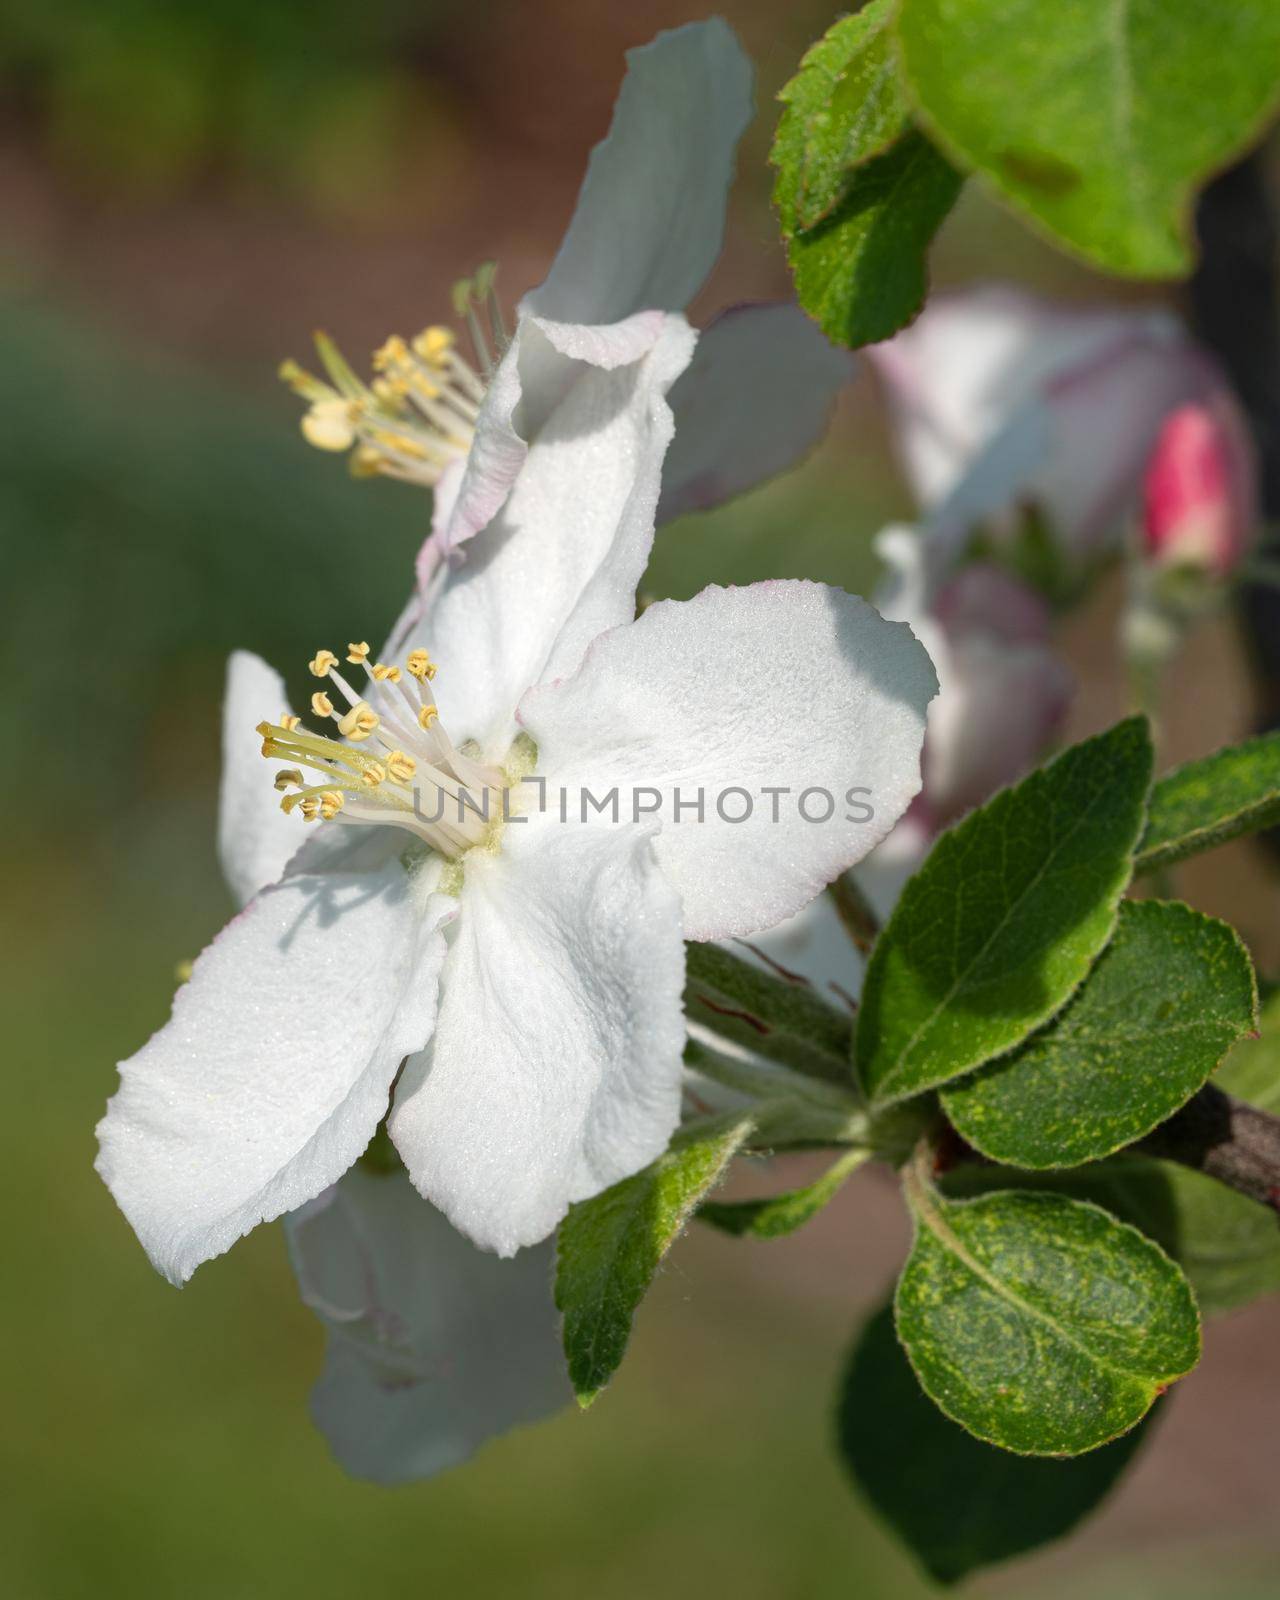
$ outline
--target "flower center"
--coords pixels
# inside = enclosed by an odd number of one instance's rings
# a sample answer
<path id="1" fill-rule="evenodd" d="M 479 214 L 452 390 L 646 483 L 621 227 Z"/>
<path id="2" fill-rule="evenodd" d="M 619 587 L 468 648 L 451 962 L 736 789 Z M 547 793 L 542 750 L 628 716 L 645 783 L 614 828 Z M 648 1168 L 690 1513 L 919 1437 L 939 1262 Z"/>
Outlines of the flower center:
<path id="1" fill-rule="evenodd" d="M 371 357 L 375 375 L 369 384 L 360 379 L 332 340 L 324 332 L 315 334 L 315 345 L 329 381 L 316 377 L 291 360 L 282 363 L 279 376 L 310 404 L 300 423 L 303 435 L 317 449 L 333 452 L 351 451 L 350 468 L 357 477 L 381 475 L 432 488 L 451 464 L 467 458 L 476 422 L 490 376 L 508 340 L 495 290 L 496 268 L 488 262 L 471 278 L 454 285 L 453 297 L 456 314 L 467 322 L 476 361 L 473 367 L 458 350 L 456 337 L 450 328 L 431 325 L 410 341 L 393 334 Z"/>
<path id="2" fill-rule="evenodd" d="M 335 723 L 340 739 L 313 733 L 295 716 L 258 724 L 264 757 L 295 763 L 276 774 L 276 789 L 286 792 L 281 804 L 285 813 L 299 812 L 304 819 L 393 826 L 409 830 L 442 855 L 453 859 L 489 838 L 503 819 L 503 795 L 508 783 L 506 775 L 458 751 L 444 729 L 430 685 L 437 671 L 425 649 L 412 651 L 403 667 L 370 662 L 367 642 L 349 644 L 346 661 L 366 672 L 366 695 L 357 694 L 340 672 L 334 652 L 321 649 L 308 665 L 312 674 L 333 686 L 340 705 L 323 689 L 312 695 L 312 713 Z M 323 781 L 308 783 L 302 769 L 320 774 Z"/>

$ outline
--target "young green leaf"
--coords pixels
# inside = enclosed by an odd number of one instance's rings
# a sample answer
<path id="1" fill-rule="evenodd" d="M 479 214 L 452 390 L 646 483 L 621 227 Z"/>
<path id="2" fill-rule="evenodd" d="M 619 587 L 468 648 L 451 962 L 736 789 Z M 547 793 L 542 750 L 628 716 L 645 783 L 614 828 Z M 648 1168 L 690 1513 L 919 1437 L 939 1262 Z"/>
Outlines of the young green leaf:
<path id="1" fill-rule="evenodd" d="M 686 1009 L 691 1020 L 701 1022 L 729 1039 L 807 1075 L 847 1085 L 852 1081 L 851 1063 L 852 1017 L 829 1004 L 803 979 L 791 980 L 765 971 L 717 944 L 690 942 L 686 946 Z"/>
<path id="2" fill-rule="evenodd" d="M 1183 1268 L 1204 1316 L 1218 1315 L 1280 1290 L 1280 1222 L 1273 1211 L 1202 1173 L 1146 1155 L 1128 1152 L 1084 1168 L 1038 1175 L 1007 1168 L 966 1163 L 947 1174 L 942 1183 L 948 1195 L 964 1197 L 1003 1188 L 1025 1188 L 1030 1184 L 1098 1204 L 1156 1241 Z"/>
<path id="3" fill-rule="evenodd" d="M 917 1236 L 894 1297 L 898 1333 L 923 1388 L 945 1413 L 977 1437 L 1020 1454 L 1078 1456 L 1122 1435 L 1146 1414 L 1157 1395 L 1192 1368 L 1200 1356 L 1198 1310 L 1185 1276 L 1157 1245 L 1098 1207 L 1048 1192 L 1004 1191 L 961 1202 L 946 1200 L 913 1172 L 907 1177 Z"/>
<path id="4" fill-rule="evenodd" d="M 1107 1496 L 1147 1435 L 1143 1425 L 1097 1450 L 1071 1460 L 1041 1460 L 1012 1454 L 976 1439 L 942 1414 L 924 1395 L 895 1336 L 891 1308 L 885 1307 L 870 1319 L 854 1347 L 839 1396 L 837 1420 L 840 1454 L 861 1491 L 937 1583 L 954 1584 L 977 1570 L 1040 1547 L 1063 1536 Z"/>
<path id="5" fill-rule="evenodd" d="M 619 1366 L 629 1339 L 633 1316 L 661 1261 L 699 1203 L 721 1177 L 730 1161 L 752 1130 L 750 1117 L 726 1117 L 686 1126 L 668 1151 L 649 1167 L 593 1198 L 573 1206 L 558 1232 L 555 1301 L 564 1318 L 564 1343 L 570 1379 L 583 1408 L 593 1401 Z"/>
<path id="6" fill-rule="evenodd" d="M 734 1202 L 709 1201 L 703 1204 L 697 1214 L 700 1219 L 732 1235 L 769 1239 L 781 1237 L 796 1231 L 827 1205 L 841 1189 L 850 1175 L 869 1158 L 871 1151 L 855 1148 L 845 1154 L 813 1183 L 802 1188 L 766 1198 Z"/>
<path id="7" fill-rule="evenodd" d="M 905 889 L 867 965 L 857 1031 L 856 1057 L 865 1089 L 880 1104 L 903 1099 L 964 1074 L 1021 1042 L 1063 1006 L 1111 935 L 1142 822 L 1153 757 L 1145 719 L 1133 718 L 1067 751 L 945 833 Z"/>
<path id="8" fill-rule="evenodd" d="M 1226 1059 L 1216 1080 L 1220 1088 L 1266 1111 L 1280 1112 L 1280 990 L 1270 995 L 1260 1012 L 1257 1037 L 1241 1041 Z"/>
<path id="9" fill-rule="evenodd" d="M 886 151 L 850 171 L 844 199 L 821 224 L 788 240 L 788 253 L 798 300 L 833 342 L 854 348 L 888 338 L 911 320 L 923 304 L 926 288 L 925 253 L 960 190 L 961 177 L 922 134 L 912 128 Z"/>
<path id="10" fill-rule="evenodd" d="M 1026 0 L 902 0 L 897 24 L 904 74 L 921 119 L 955 161 L 977 171 L 999 196 L 1066 246 L 1109 271 L 1145 277 L 1184 276 L 1193 266 L 1191 210 L 1195 186 L 1259 136 L 1280 95 L 1280 8 L 1271 0 L 1235 0 L 1226 8 L 1192 0 L 1074 0 L 1071 5 L 1028 4 Z"/>
<path id="11" fill-rule="evenodd" d="M 770 159 L 779 172 L 773 196 L 787 235 L 810 228 L 831 214 L 847 194 L 854 168 L 893 143 L 908 128 L 910 113 L 899 82 L 891 22 L 894 0 L 872 0 L 859 12 L 839 19 L 804 56 L 799 71 L 779 94 L 784 105 Z"/>
<path id="12" fill-rule="evenodd" d="M 1183 764 L 1159 780 L 1152 789 L 1147 825 L 1135 859 L 1135 872 L 1144 873 L 1171 865 L 1188 856 L 1210 850 L 1242 834 L 1268 828 L 1280 822 L 1280 734 L 1272 733 L 1223 749 L 1206 758 Z"/>
<path id="13" fill-rule="evenodd" d="M 1149 901 L 1122 903 L 1115 934 L 1072 999 L 1056 1018 L 1016 1049 L 943 1090 L 943 1106 L 958 1131 L 977 1150 L 995 1160 L 1030 1169 L 1072 1166 L 1104 1157 L 1143 1136 L 1184 1104 L 1215 1070 L 1233 1044 L 1256 1025 L 1257 996 L 1251 961 L 1234 929 L 1180 904 Z"/>

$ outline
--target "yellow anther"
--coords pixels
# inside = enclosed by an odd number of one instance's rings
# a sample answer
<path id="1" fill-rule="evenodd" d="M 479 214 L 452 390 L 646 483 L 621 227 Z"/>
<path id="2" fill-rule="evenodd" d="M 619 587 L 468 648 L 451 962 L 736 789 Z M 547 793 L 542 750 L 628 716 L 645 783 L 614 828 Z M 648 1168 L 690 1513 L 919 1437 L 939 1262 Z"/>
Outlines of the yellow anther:
<path id="1" fill-rule="evenodd" d="M 371 761 L 367 766 L 363 767 L 360 773 L 361 782 L 368 788 L 376 788 L 386 779 L 386 769 L 378 761 Z"/>
<path id="2" fill-rule="evenodd" d="M 380 377 L 374 380 L 371 386 L 371 390 L 374 396 L 383 407 L 398 412 L 411 387 L 405 378 L 397 375 L 390 377 Z"/>
<path id="3" fill-rule="evenodd" d="M 311 707 L 314 714 L 320 717 L 329 717 L 333 715 L 333 705 L 331 699 L 323 692 L 318 691 L 312 696 Z"/>
<path id="4" fill-rule="evenodd" d="M 320 812 L 323 820 L 331 820 L 343 807 L 345 802 L 342 792 L 338 790 L 329 790 L 320 795 Z"/>
<path id="5" fill-rule="evenodd" d="M 398 666 L 381 663 L 376 663 L 371 670 L 376 681 L 389 681 L 397 684 L 401 679 L 401 670 Z"/>
<path id="6" fill-rule="evenodd" d="M 325 678 L 331 669 L 338 664 L 338 658 L 332 651 L 322 648 L 308 664 L 310 673 L 319 678 Z"/>
<path id="7" fill-rule="evenodd" d="M 427 365 L 436 366 L 443 365 L 455 341 L 454 333 L 446 327 L 433 326 L 425 329 L 413 339 L 413 350 Z"/>
<path id="8" fill-rule="evenodd" d="M 417 769 L 417 764 L 415 760 L 402 751 L 397 750 L 391 752 L 386 759 L 386 767 L 392 778 L 397 782 L 406 783 L 413 777 Z"/>
<path id="9" fill-rule="evenodd" d="M 300 420 L 300 427 L 305 439 L 314 447 L 328 452 L 343 452 L 355 442 L 355 412 L 352 404 L 339 396 L 314 401 Z"/>
<path id="10" fill-rule="evenodd" d="M 304 781 L 302 773 L 296 769 L 282 769 L 276 776 L 274 780 L 274 787 L 278 792 L 282 792 L 292 787 L 301 787 Z"/>
<path id="11" fill-rule="evenodd" d="M 370 645 L 366 642 L 348 643 L 348 652 L 346 659 L 349 663 L 358 665 L 364 663 L 370 652 Z"/>
<path id="12" fill-rule="evenodd" d="M 365 701 L 360 701 L 338 721 L 339 732 L 353 741 L 358 741 L 368 738 L 379 725 L 380 719 Z"/>
<path id="13" fill-rule="evenodd" d="M 365 478 L 377 475 L 387 467 L 387 459 L 382 453 L 367 445 L 360 445 L 349 458 L 349 468 L 352 475 L 358 478 Z"/>
<path id="14" fill-rule="evenodd" d="M 439 713 L 435 705 L 423 705 L 418 714 L 418 724 L 424 731 L 429 730 L 431 726 L 438 718 Z"/>
<path id="15" fill-rule="evenodd" d="M 406 666 L 411 675 L 421 682 L 429 681 L 435 677 L 437 670 L 428 653 L 425 649 L 417 649 L 410 653 L 407 659 Z"/>
<path id="16" fill-rule="evenodd" d="M 372 364 L 377 371 L 382 372 L 406 364 L 409 357 L 408 348 L 404 339 L 398 335 L 392 335 L 372 354 Z"/>
<path id="17" fill-rule="evenodd" d="M 287 712 L 282 714 L 279 721 L 279 725 L 286 731 L 292 731 L 298 728 L 301 724 L 301 717 Z"/>
<path id="18" fill-rule="evenodd" d="M 302 799 L 299 808 L 305 821 L 314 821 L 320 814 L 319 798 L 315 796 L 309 796 Z M 287 797 L 282 803 L 282 809 L 289 810 L 291 806 L 290 802 L 295 797 Z"/>

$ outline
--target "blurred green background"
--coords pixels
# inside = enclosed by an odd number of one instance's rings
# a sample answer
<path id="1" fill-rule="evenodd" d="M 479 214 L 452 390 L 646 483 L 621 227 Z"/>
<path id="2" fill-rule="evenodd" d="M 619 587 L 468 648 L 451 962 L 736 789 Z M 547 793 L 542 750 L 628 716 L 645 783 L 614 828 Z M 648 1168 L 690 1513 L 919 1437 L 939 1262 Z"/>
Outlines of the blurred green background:
<path id="1" fill-rule="evenodd" d="M 542 276 L 568 215 L 589 145 L 604 131 L 626 48 L 690 14 L 669 0 L 638 10 L 620 0 L 474 0 L 464 9 L 418 0 L 208 0 L 198 8 L 152 0 L 3 0 L 0 4 L 0 196 L 0 516 L 4 590 L 2 735 L 13 782 L 5 802 L 3 1014 L 8 1068 L 0 1183 L 6 1226 L 0 1592 L 24 1600 L 159 1596 L 230 1600 L 466 1587 L 479 1595 L 699 1596 L 713 1587 L 751 1597 L 908 1596 L 927 1589 L 847 1489 L 830 1448 L 830 1393 L 858 1316 L 882 1293 L 905 1233 L 893 1194 L 865 1181 L 796 1241 L 764 1246 L 690 1237 L 645 1309 L 624 1372 L 598 1407 L 499 1442 L 449 1478 L 392 1493 L 348 1482 L 331 1463 L 304 1407 L 321 1359 L 321 1331 L 297 1300 L 277 1229 L 263 1229 L 177 1294 L 154 1275 L 91 1169 L 94 1127 L 123 1058 L 165 1019 L 177 963 L 202 947 L 231 909 L 213 855 L 221 677 L 231 647 L 257 649 L 293 677 L 319 641 L 384 632 L 404 596 L 427 505 L 400 485 L 359 485 L 304 445 L 274 366 L 323 322 L 353 354 L 446 315 L 449 282 L 494 255 L 509 302 Z M 1041 1596 L 1275 1596 L 1277 1317 L 1265 1307 L 1216 1329 L 1206 1362 L 1114 1508 L 1072 1546 L 980 1581 L 978 1593 Z M 647 588 L 688 595 L 704 583 L 803 573 L 865 590 L 873 578 L 869 533 L 908 507 L 866 379 L 844 401 L 832 436 L 803 471 L 725 510 L 664 532 Z M 759 63 L 763 114 L 744 148 L 724 263 L 694 313 L 787 290 L 768 207 L 768 100 L 831 13 L 821 4 L 731 0 L 723 6 Z M 1098 294 L 1100 287 L 970 196 L 944 231 L 937 277 L 1016 276 L 1058 293 Z M 1174 744 L 1208 749 L 1248 719 L 1238 654 L 1225 622 L 1196 644 Z M 1107 721 L 1114 691 L 1105 602 L 1075 630 L 1084 723 Z M 1202 884 L 1210 909 L 1254 872 L 1225 856 Z M 1253 928 L 1266 933 L 1275 899 L 1254 897 Z"/>

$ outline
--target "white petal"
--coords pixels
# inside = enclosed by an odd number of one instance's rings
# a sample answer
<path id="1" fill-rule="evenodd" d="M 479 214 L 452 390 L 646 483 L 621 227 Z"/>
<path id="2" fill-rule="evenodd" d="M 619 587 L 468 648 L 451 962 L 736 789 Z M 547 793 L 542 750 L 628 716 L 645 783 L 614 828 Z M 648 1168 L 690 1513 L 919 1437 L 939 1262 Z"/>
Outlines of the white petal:
<path id="1" fill-rule="evenodd" d="M 288 817 L 280 810 L 280 799 L 272 780 L 283 764 L 265 762 L 261 755 L 262 739 L 255 727 L 263 720 L 277 721 L 289 708 L 282 678 L 257 655 L 238 650 L 229 659 L 223 713 L 223 765 L 219 800 L 218 850 L 221 867 L 238 905 L 243 906 L 260 889 L 277 880 L 302 839 L 297 817 Z"/>
<path id="2" fill-rule="evenodd" d="M 662 794 L 662 828 L 654 844 L 658 859 L 682 896 L 687 936 L 706 940 L 770 927 L 797 911 L 842 869 L 859 860 L 884 837 L 920 787 L 919 760 L 926 710 L 937 684 L 927 654 L 906 626 L 886 622 L 866 602 L 821 584 L 776 580 L 741 589 L 708 588 L 690 602 L 663 602 L 596 641 L 575 677 L 536 689 L 522 701 L 521 719 L 539 746 L 539 768 L 553 785 L 600 795 L 619 784 L 624 812 L 634 817 L 634 796 L 647 789 Z M 703 796 L 703 822 L 691 808 L 675 818 L 675 791 L 688 802 Z M 725 821 L 747 811 L 746 801 L 728 789 L 747 790 L 753 810 L 742 822 Z"/>
<path id="3" fill-rule="evenodd" d="M 676 434 L 665 464 L 658 522 L 718 504 L 795 465 L 819 441 L 829 422 L 835 397 L 856 371 L 850 354 L 835 349 L 799 308 L 785 303 L 737 306 L 718 317 L 702 332 L 692 363 L 670 392 Z"/>
<path id="4" fill-rule="evenodd" d="M 941 689 L 929 713 L 924 765 L 924 793 L 928 816 L 936 826 L 944 826 L 1027 773 L 1046 753 L 1067 709 L 1074 684 L 1070 672 L 1045 645 L 1009 644 L 994 635 L 977 632 L 950 639 L 945 661 L 937 660 Z"/>
<path id="5" fill-rule="evenodd" d="M 435 1019 L 437 978 L 446 947 L 438 926 L 456 902 L 429 892 L 434 875 L 429 864 L 415 880 L 394 862 L 375 872 L 291 877 L 260 893 L 197 960 L 191 979 L 176 993 L 171 1021 L 121 1068 L 121 1086 L 100 1126 L 98 1169 L 158 1270 L 178 1284 L 256 1225 L 302 1205 L 338 1178 L 360 1155 L 386 1109 L 389 1087 L 403 1058 L 424 1045 Z"/>
<path id="6" fill-rule="evenodd" d="M 1155 337 L 1138 325 L 1099 360 L 1060 375 L 1047 388 L 1046 403 L 1054 412 L 1054 440 L 1047 460 L 1031 487 L 1035 497 L 1049 509 L 1054 524 L 1082 552 L 1097 548 L 1121 529 L 1123 519 L 1136 503 L 1145 466 L 1166 416 L 1187 400 L 1212 393 L 1216 378 L 1204 358 L 1185 340 Z"/>
<path id="7" fill-rule="evenodd" d="M 663 458 L 673 430 L 666 392 L 692 356 L 693 334 L 680 316 L 667 316 L 656 347 L 640 361 L 610 371 L 585 368 L 539 433 L 507 502 L 481 538 L 467 546 L 460 566 L 449 572 L 425 619 L 404 642 L 425 644 L 440 666 L 434 685 L 444 723 L 455 742 L 472 737 L 494 760 L 504 757 L 516 730 L 514 712 L 520 696 L 531 683 L 572 670 L 595 634 L 633 616 L 635 592 L 651 548 Z"/>
<path id="8" fill-rule="evenodd" d="M 528 452 L 527 434 L 517 428 L 517 414 L 523 395 L 522 367 L 528 364 L 534 340 L 523 316 L 519 317 L 512 342 L 493 374 L 476 422 L 475 432 L 462 475 L 445 513 L 433 525 L 433 533 L 442 553 L 447 555 L 488 525 L 506 500 Z M 563 369 L 564 358 L 554 357 Z"/>
<path id="9" fill-rule="evenodd" d="M 679 902 L 653 860 L 651 836 L 639 829 L 602 830 L 562 824 L 549 815 L 507 823 L 498 853 L 468 857 L 460 914 L 443 976 L 440 1015 L 431 1045 L 408 1064 L 396 1092 L 389 1130 L 417 1187 L 476 1243 L 505 1255 L 547 1237 L 573 1201 L 589 1197 L 643 1167 L 664 1149 L 679 1117 L 683 965 Z"/>
<path id="10" fill-rule="evenodd" d="M 290 1256 L 303 1298 L 327 1329 L 325 1369 L 312 1395 L 311 1412 L 341 1466 L 355 1477 L 396 1484 L 430 1476 L 466 1461 L 488 1438 L 547 1415 L 571 1400 L 552 1295 L 553 1248 L 549 1243 L 505 1261 L 476 1249 L 415 1191 L 405 1174 L 373 1175 L 356 1166 L 333 1188 L 285 1220 Z"/>
<path id="11" fill-rule="evenodd" d="M 500 364 L 484 402 L 460 491 L 441 543 L 445 550 L 457 549 L 493 520 L 515 481 L 530 443 L 585 364 L 610 369 L 640 360 L 659 338 L 662 311 L 683 311 L 708 274 L 720 249 L 736 144 L 752 113 L 752 69 L 730 28 L 719 18 L 660 34 L 650 45 L 628 52 L 628 68 L 609 134 L 593 152 L 572 222 L 546 281 L 522 301 L 514 339 Z"/>
<path id="12" fill-rule="evenodd" d="M 925 859 L 933 843 L 934 830 L 924 819 L 918 806 L 913 805 L 881 845 L 856 868 L 854 874 L 857 884 L 882 924 L 888 920 L 906 883 Z"/>
<path id="13" fill-rule="evenodd" d="M 793 916 L 776 926 L 753 935 L 749 941 L 734 940 L 726 945 L 733 954 L 762 957 L 758 964 L 769 970 L 775 965 L 806 979 L 829 1002 L 841 1008 L 859 997 L 865 963 L 841 921 L 832 897 L 823 891 Z"/>
<path id="14" fill-rule="evenodd" d="M 1073 687 L 1071 674 L 1049 645 L 1050 615 L 1041 598 L 1008 572 L 986 563 L 971 564 L 941 585 L 931 569 L 936 552 L 931 540 L 902 525 L 883 529 L 874 544 L 887 569 L 876 596 L 882 614 L 908 624 L 928 650 L 941 686 L 928 711 L 923 790 L 916 820 L 928 831 L 937 831 L 1024 774 L 1045 755 L 1067 709 Z"/>
<path id="15" fill-rule="evenodd" d="M 916 492 L 925 506 L 939 502 L 969 468 L 979 448 L 1053 379 L 1081 365 L 1089 365 L 1137 327 L 1148 327 L 1155 337 L 1169 339 L 1176 326 L 1166 314 L 1066 307 L 1003 285 L 984 285 L 972 290 L 938 296 L 911 326 L 892 340 L 867 352 L 885 381 L 900 424 L 899 439 Z"/>
<path id="16" fill-rule="evenodd" d="M 628 52 L 628 68 L 607 138 L 594 149 L 572 221 L 545 283 L 529 297 L 530 309 L 540 316 L 563 323 L 612 324 L 644 309 L 683 310 L 706 278 L 721 248 L 727 192 L 732 181 L 735 147 L 752 114 L 752 68 L 730 28 L 719 17 L 659 34 L 651 44 Z"/>
<path id="17" fill-rule="evenodd" d="M 989 286 L 936 299 L 909 330 L 868 353 L 887 384 L 908 474 L 923 505 L 934 510 L 945 532 L 1010 507 L 1020 498 L 1033 498 L 1045 507 L 1068 544 L 1087 551 L 1112 529 L 1132 493 L 1161 419 L 1174 405 L 1210 387 L 1213 376 L 1170 314 L 1160 309 L 1057 305 L 1017 290 Z"/>

